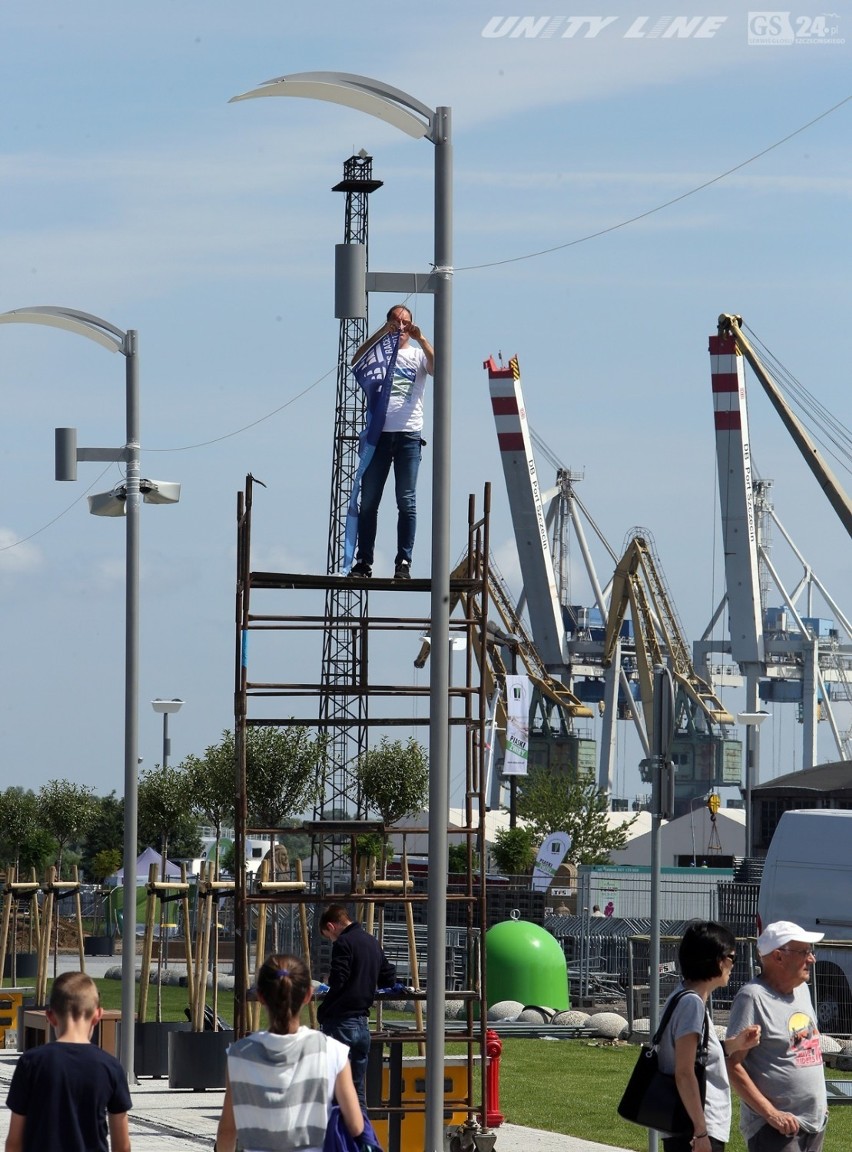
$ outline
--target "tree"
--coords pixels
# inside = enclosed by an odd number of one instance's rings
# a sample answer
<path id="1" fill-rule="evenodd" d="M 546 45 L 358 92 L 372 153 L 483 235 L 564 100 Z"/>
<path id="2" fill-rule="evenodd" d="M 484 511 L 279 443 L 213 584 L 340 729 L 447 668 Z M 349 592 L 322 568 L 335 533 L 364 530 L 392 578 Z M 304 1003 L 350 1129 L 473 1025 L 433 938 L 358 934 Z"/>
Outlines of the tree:
<path id="1" fill-rule="evenodd" d="M 50 834 L 39 822 L 37 798 L 34 794 L 19 787 L 10 787 L 0 794 L 0 863 L 7 871 L 27 873 L 34 867 L 39 875 L 50 862 L 56 858 L 57 846 Z"/>
<path id="2" fill-rule="evenodd" d="M 107 877 L 117 872 L 122 867 L 122 851 L 118 849 L 103 849 L 94 857 L 90 867 L 90 873 L 96 884 L 102 884 Z"/>
<path id="3" fill-rule="evenodd" d="M 463 843 L 457 843 L 449 846 L 448 851 L 448 872 L 453 873 L 462 874 L 467 872 L 468 863 L 467 852 L 467 846 Z M 472 869 L 477 869 L 479 865 L 479 855 L 474 848 L 472 855 Z"/>
<path id="4" fill-rule="evenodd" d="M 281 832 L 278 837 L 279 842 L 285 846 L 291 860 L 304 860 L 310 857 L 312 849 L 312 842 L 310 836 L 297 830 L 297 824 L 294 831 L 286 831 L 294 822 L 284 821 Z"/>
<path id="5" fill-rule="evenodd" d="M 220 852 L 217 841 L 218 866 L 221 874 L 226 874 L 231 876 L 235 876 L 236 866 L 236 847 L 233 841 L 226 841 Z"/>
<path id="6" fill-rule="evenodd" d="M 87 833 L 95 808 L 95 795 L 88 787 L 67 781 L 51 780 L 40 789 L 37 795 L 37 810 L 40 823 L 57 842 L 57 877 L 61 879 L 63 854 L 66 848 L 81 841 Z"/>
<path id="7" fill-rule="evenodd" d="M 367 806 L 380 813 L 385 826 L 391 826 L 403 818 L 415 816 L 425 807 L 428 799 L 429 765 L 426 750 L 412 736 L 404 746 L 401 741 L 391 741 L 384 736 L 378 746 L 368 750 L 360 757 L 356 767 L 356 776 Z"/>
<path id="8" fill-rule="evenodd" d="M 523 875 L 529 872 L 534 865 L 536 848 L 539 838 L 532 828 L 526 827 L 500 828 L 496 834 L 495 841 L 491 848 L 491 854 L 494 864 L 499 872 L 505 875 Z"/>
<path id="9" fill-rule="evenodd" d="M 170 842 L 174 851 L 174 840 L 187 838 L 187 821 L 191 825 L 194 842 L 191 846 L 199 851 L 201 846 L 197 836 L 191 777 L 182 767 L 162 766 L 158 765 L 140 775 L 138 792 L 139 842 L 156 842 L 163 859 L 161 880 L 165 880 Z M 187 854 L 193 856 L 197 853 L 193 851 Z"/>
<path id="10" fill-rule="evenodd" d="M 82 866 L 86 874 L 98 882 L 94 861 L 101 854 L 107 852 L 118 853 L 120 860 L 123 854 L 124 832 L 124 802 L 113 790 L 108 796 L 93 798 L 93 814 L 82 843 Z"/>
<path id="11" fill-rule="evenodd" d="M 369 861 L 380 858 L 384 861 L 391 861 L 394 856 L 394 849 L 391 841 L 377 832 L 361 834 L 355 838 L 355 849 L 356 865 L 363 860 Z"/>
<path id="12" fill-rule="evenodd" d="M 320 801 L 324 792 L 327 769 L 327 737 L 323 734 L 312 737 L 307 727 L 293 725 L 289 727 L 248 727 L 246 739 L 247 807 L 249 824 L 256 827 L 281 828 L 288 817 L 304 814 Z M 224 735 L 232 740 L 230 732 Z"/>
<path id="13" fill-rule="evenodd" d="M 226 730 L 222 735 L 222 741 L 217 745 L 208 746 L 202 759 L 190 754 L 180 765 L 189 773 L 195 805 L 200 816 L 214 828 L 215 842 L 214 862 L 217 870 L 223 866 L 220 857 L 220 841 L 223 827 L 233 826 L 235 817 L 236 785 L 236 759 L 233 735 Z"/>
<path id="14" fill-rule="evenodd" d="M 625 848 L 632 820 L 612 829 L 607 823 L 608 795 L 589 778 L 574 780 L 551 768 L 534 767 L 527 776 L 518 778 L 517 814 L 536 832 L 537 845 L 552 832 L 564 832 L 572 837 L 566 859 L 577 864 L 595 864 L 608 862 L 610 852 Z"/>

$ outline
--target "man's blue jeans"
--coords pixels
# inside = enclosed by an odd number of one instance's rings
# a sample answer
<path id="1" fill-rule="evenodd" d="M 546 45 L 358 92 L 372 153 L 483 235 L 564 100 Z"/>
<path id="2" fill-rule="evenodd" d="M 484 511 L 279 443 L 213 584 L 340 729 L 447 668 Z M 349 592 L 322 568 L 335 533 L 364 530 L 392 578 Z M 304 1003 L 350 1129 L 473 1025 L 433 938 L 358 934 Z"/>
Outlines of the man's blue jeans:
<path id="1" fill-rule="evenodd" d="M 362 1105 L 366 1108 L 365 1081 L 370 1045 L 370 1033 L 366 1016 L 344 1018 L 323 1026 L 322 1031 L 349 1046 L 349 1058 L 354 1085 Z"/>
<path id="2" fill-rule="evenodd" d="M 379 505 L 391 467 L 394 471 L 395 492 L 398 511 L 396 565 L 405 560 L 411 563 L 416 529 L 416 487 L 421 455 L 421 436 L 419 432 L 386 432 L 381 434 L 372 459 L 362 478 L 358 530 L 357 559 L 368 564 L 373 564 Z"/>

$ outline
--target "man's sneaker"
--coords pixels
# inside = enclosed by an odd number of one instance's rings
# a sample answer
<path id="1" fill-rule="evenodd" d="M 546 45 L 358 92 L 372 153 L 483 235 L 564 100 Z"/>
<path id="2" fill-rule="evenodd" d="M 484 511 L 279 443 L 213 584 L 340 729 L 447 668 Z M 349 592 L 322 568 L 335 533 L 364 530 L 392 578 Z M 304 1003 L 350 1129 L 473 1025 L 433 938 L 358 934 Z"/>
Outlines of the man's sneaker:
<path id="1" fill-rule="evenodd" d="M 358 562 L 354 564 L 349 573 L 350 577 L 368 578 L 372 576 L 372 566 L 364 561 L 359 560 Z"/>
<path id="2" fill-rule="evenodd" d="M 410 566 L 410 562 L 403 559 L 395 565 L 394 580 L 409 580 L 411 577 Z"/>

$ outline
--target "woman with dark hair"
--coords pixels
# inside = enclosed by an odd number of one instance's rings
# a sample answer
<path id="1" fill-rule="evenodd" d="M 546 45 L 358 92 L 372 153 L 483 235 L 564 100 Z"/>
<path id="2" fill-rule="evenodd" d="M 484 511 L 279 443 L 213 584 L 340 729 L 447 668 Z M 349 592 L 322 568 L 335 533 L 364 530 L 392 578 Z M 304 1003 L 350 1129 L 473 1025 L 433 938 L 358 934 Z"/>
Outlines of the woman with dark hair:
<path id="1" fill-rule="evenodd" d="M 300 1025 L 301 1012 L 314 993 L 306 965 L 293 955 L 272 955 L 261 966 L 257 979 L 257 996 L 268 1012 L 268 1030 L 253 1033 L 229 1046 L 226 1089 L 214 1152 L 236 1152 L 237 1138 L 245 1152 L 321 1152 L 334 1097 L 339 1107 L 349 1134 L 356 1139 L 364 1132 L 364 1119 L 352 1079 L 346 1046 L 333 1038 Z"/>
<path id="2" fill-rule="evenodd" d="M 674 1075 L 681 1100 L 693 1124 L 693 1136 L 663 1136 L 664 1152 L 723 1152 L 730 1133 L 731 1115 L 731 1097 L 725 1059 L 737 1051 L 753 1047 L 759 1043 L 760 1029 L 754 1025 L 720 1042 L 712 1025 L 708 1028 L 708 1053 L 706 1065 L 706 1098 L 702 1104 L 695 1066 L 698 1047 L 703 1038 L 708 998 L 713 991 L 728 984 L 736 956 L 736 939 L 729 929 L 717 922 L 695 921 L 687 928 L 679 948 L 680 983 L 666 1003 L 682 992 L 688 993 L 679 999 L 659 1045 L 658 1054 L 660 1070 Z"/>

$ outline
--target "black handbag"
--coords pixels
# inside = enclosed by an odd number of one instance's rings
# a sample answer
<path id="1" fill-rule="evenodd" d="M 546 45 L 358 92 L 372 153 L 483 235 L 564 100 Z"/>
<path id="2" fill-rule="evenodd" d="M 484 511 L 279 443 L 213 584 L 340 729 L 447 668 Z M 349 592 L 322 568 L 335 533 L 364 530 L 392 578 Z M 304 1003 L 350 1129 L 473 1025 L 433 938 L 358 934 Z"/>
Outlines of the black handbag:
<path id="1" fill-rule="evenodd" d="M 657 1048 L 676 1005 L 683 996 L 691 993 L 684 989 L 670 1000 L 657 1031 L 649 1045 L 643 1045 L 635 1067 L 617 1109 L 621 1117 L 640 1126 L 673 1135 L 693 1136 L 693 1123 L 682 1103 L 673 1074 L 664 1073 L 659 1069 Z M 705 1011 L 704 1033 L 696 1054 L 695 1073 L 703 1106 L 706 1092 L 706 1064 L 709 1040 L 709 1017 Z"/>

